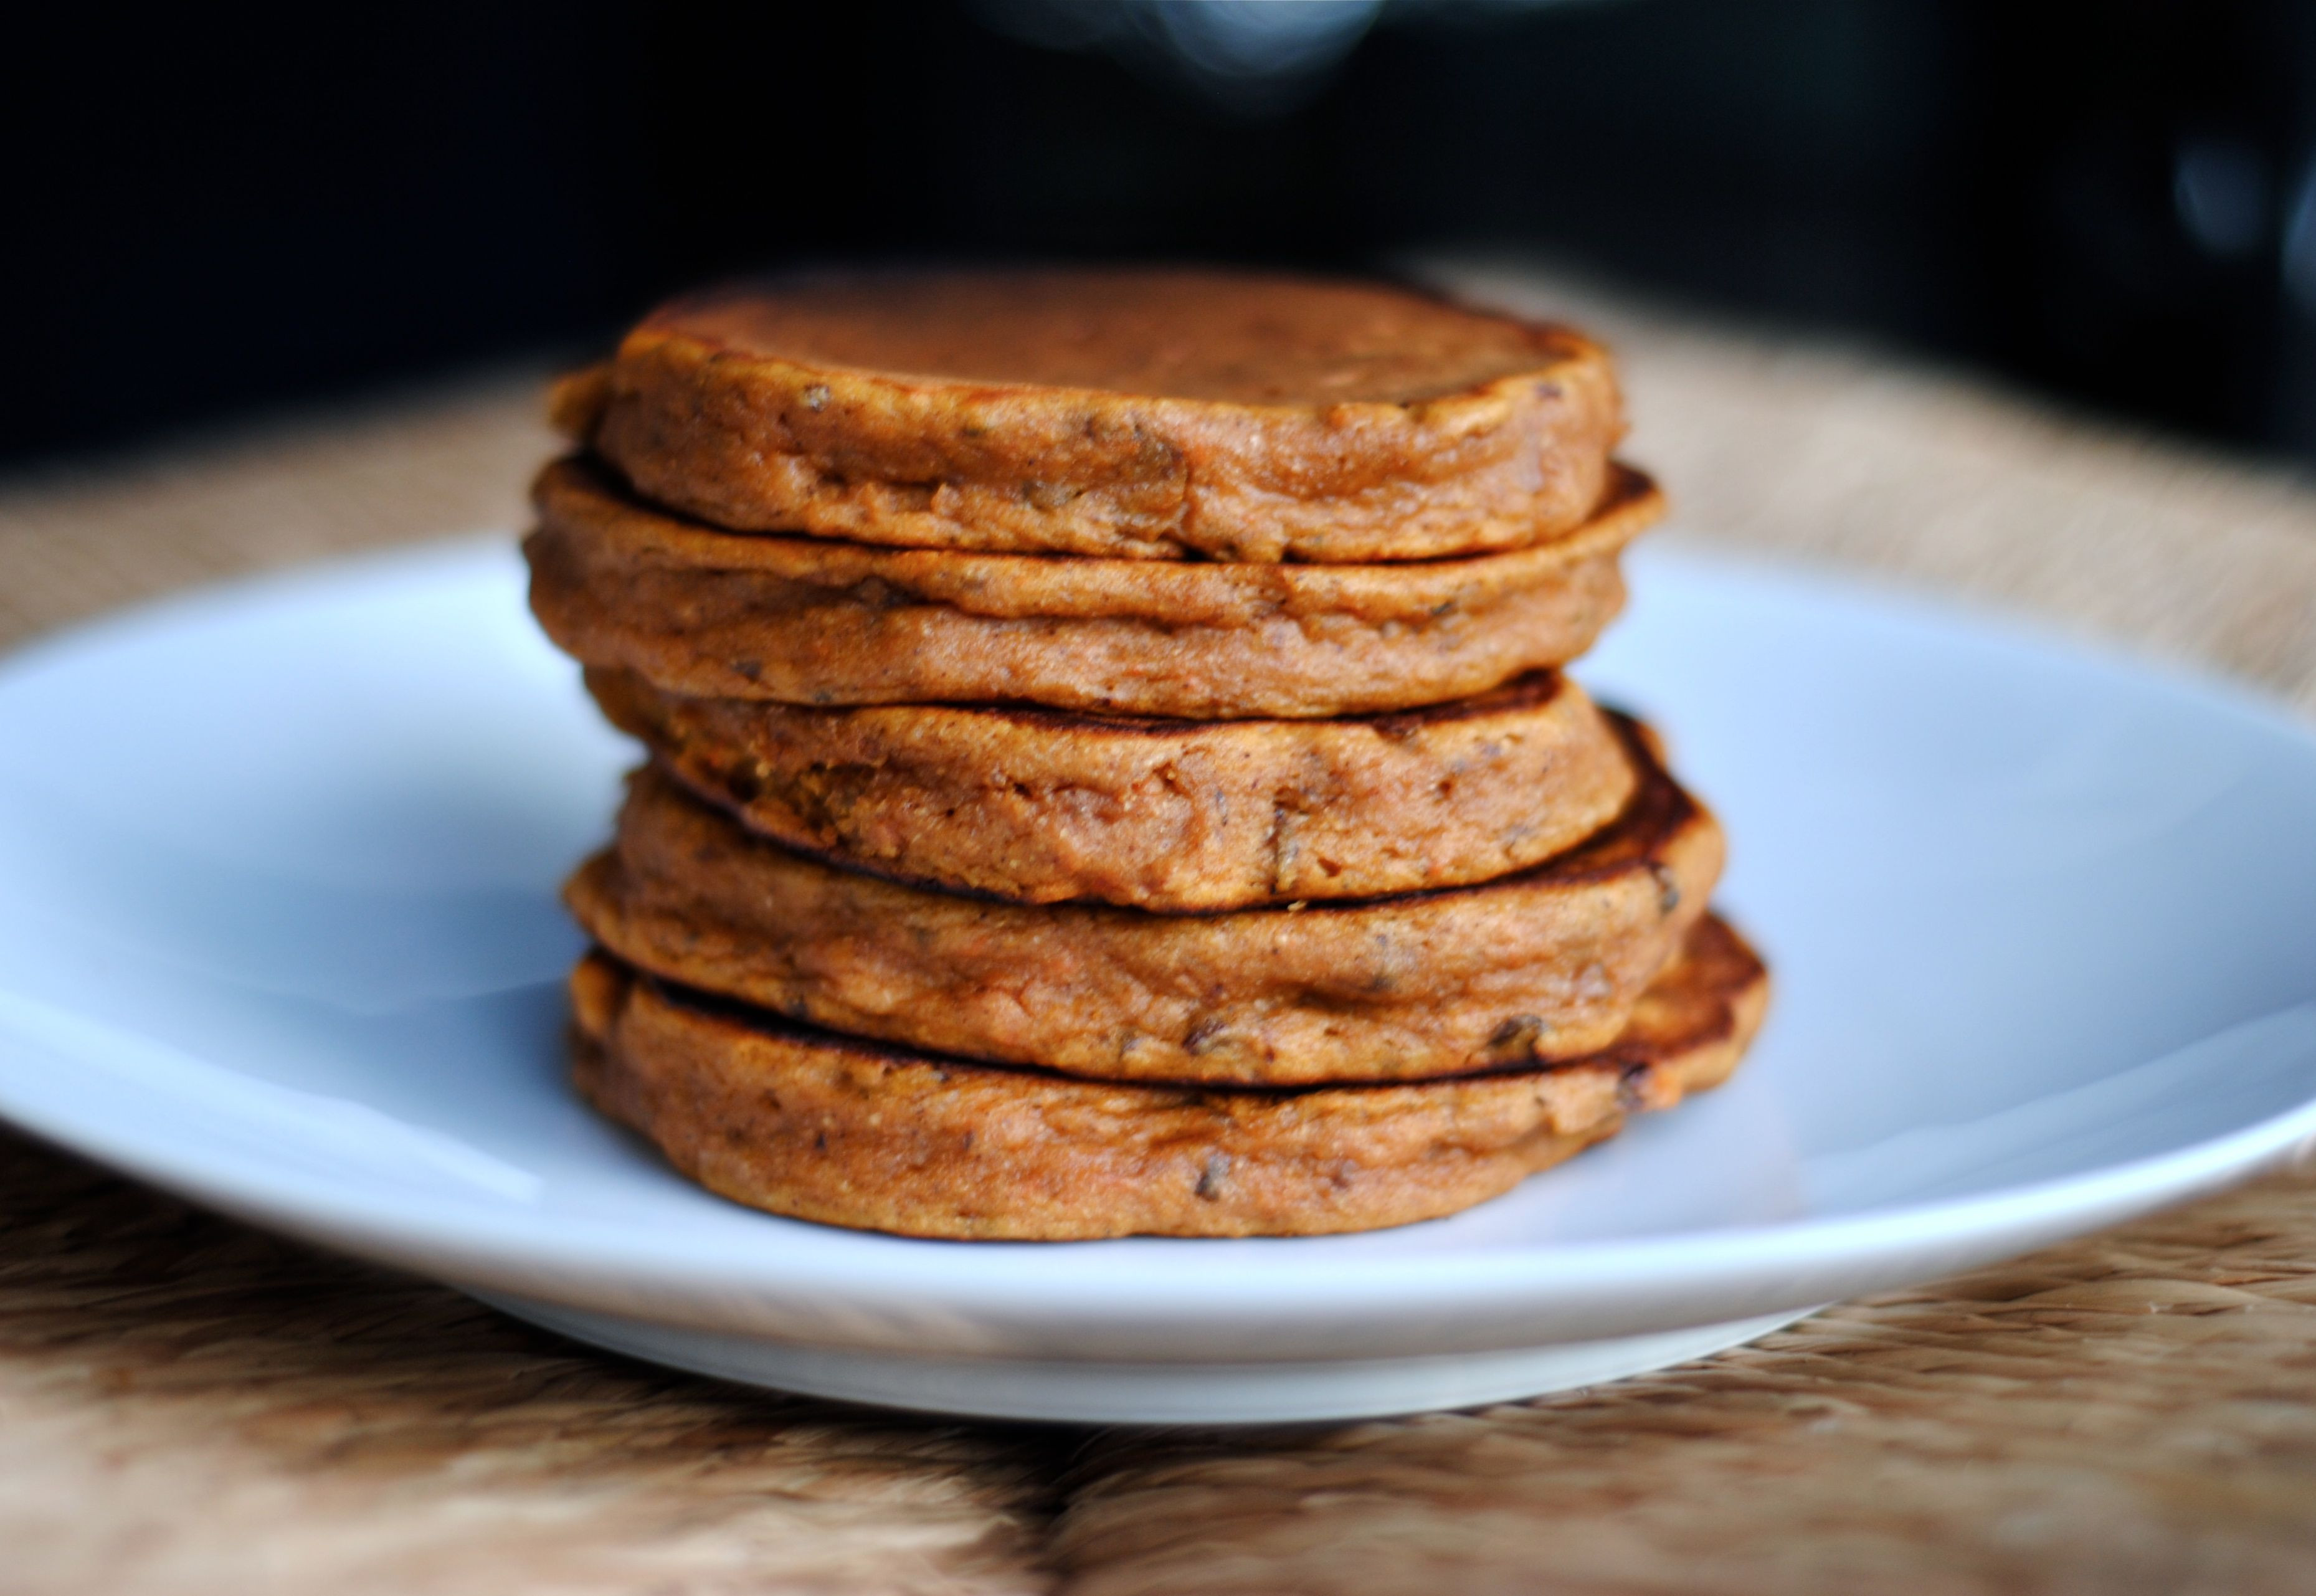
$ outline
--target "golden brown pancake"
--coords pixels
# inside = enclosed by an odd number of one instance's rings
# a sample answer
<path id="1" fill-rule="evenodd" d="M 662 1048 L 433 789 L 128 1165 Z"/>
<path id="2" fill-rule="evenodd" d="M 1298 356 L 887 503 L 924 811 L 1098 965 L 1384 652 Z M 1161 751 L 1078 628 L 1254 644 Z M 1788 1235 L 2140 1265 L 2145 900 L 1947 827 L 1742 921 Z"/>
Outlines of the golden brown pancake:
<path id="1" fill-rule="evenodd" d="M 1092 717 L 1024 707 L 893 706 L 833 709 L 665 694 L 630 671 L 589 671 L 588 687 L 612 723 L 646 742 L 665 771 L 761 833 L 790 846 L 891 878 L 1036 903 L 1089 899 L 1162 911 L 1211 911 L 1293 900 L 1365 896 L 1467 884 L 1518 870 L 1574 846 L 1611 820 L 1632 796 L 1635 777 L 1619 740 L 1578 687 L 1554 673 L 1534 673 L 1491 693 L 1425 710 L 1344 719 L 1194 722 Z"/>
<path id="2" fill-rule="evenodd" d="M 1236 1092 L 1084 1081 L 901 1052 L 820 1031 L 639 977 L 608 955 L 590 954 L 573 976 L 576 1083 L 596 1108 L 650 1137 L 681 1172 L 728 1199 L 795 1217 L 920 1236 L 1014 1240 L 1088 1239 L 1140 1234 L 1209 1236 L 1309 1235 L 1382 1227 L 1448 1215 L 1508 1190 L 1526 1177 L 1616 1133 L 1629 1110 L 1665 1108 L 1726 1079 L 1752 1037 L 1767 1003 L 1767 974 L 1750 949 L 1716 918 L 1691 929 L 1681 958 L 1650 988 L 1616 1043 L 1591 1058 L 1550 1067 L 1414 1085 L 1332 1087 L 1301 1092 Z"/>
<path id="3" fill-rule="evenodd" d="M 1157 558 L 1343 561 L 1428 558 L 1527 545 L 1577 526 L 1600 496 L 1624 420 L 1608 356 L 1576 333 L 1461 309 L 1425 296 L 1381 286 L 1227 272 L 1081 270 L 802 276 L 730 285 L 664 306 L 626 337 L 612 363 L 566 384 L 556 403 L 558 423 L 612 460 L 646 495 L 733 530 L 798 531 L 886 545 Z"/>
<path id="4" fill-rule="evenodd" d="M 1703 909 L 1723 864 L 1719 826 L 1651 761 L 1627 811 L 1592 842 L 1556 860 L 1483 885 L 1403 896 L 1201 915 L 1166 915 L 1097 905 L 1028 905 L 928 890 L 835 868 L 764 841 L 652 771 L 635 778 L 614 848 L 582 867 L 566 897 L 590 936 L 621 958 L 653 974 L 838 1030 L 944 1053 L 1100 1078 L 1271 1085 L 1416 1079 L 1587 1054 L 1608 1045 Z"/>
<path id="5" fill-rule="evenodd" d="M 729 534 L 655 510 L 626 495 L 592 466 L 569 459 L 548 467 L 535 489 L 540 525 L 527 541 L 533 610 L 555 643 L 590 666 L 631 669 L 663 690 L 690 696 L 824 705 L 1021 701 L 1069 709 L 1194 718 L 1315 718 L 1417 708 L 1485 691 L 1530 670 L 1557 665 L 1582 652 L 1623 603 L 1617 553 L 1661 513 L 1661 497 L 1640 473 L 1621 470 L 1600 513 L 1572 534 L 1535 548 L 1456 561 L 1339 566 L 1178 563 L 877 548 L 819 539 Z"/>

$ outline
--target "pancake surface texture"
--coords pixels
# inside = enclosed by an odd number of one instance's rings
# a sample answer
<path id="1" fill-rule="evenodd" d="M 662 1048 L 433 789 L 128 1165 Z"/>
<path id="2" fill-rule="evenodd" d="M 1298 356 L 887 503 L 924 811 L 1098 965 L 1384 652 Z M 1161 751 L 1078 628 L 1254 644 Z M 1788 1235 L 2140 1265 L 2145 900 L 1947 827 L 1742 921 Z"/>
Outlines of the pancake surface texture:
<path id="1" fill-rule="evenodd" d="M 823 704 L 1027 702 L 1069 709 L 1192 718 L 1314 718 L 1419 708 L 1490 690 L 1529 670 L 1556 666 L 1586 649 L 1624 602 L 1617 553 L 1661 513 L 1662 497 L 1641 474 L 1620 467 L 1598 513 L 1574 533 L 1533 548 L 1465 559 L 1394 565 L 1172 563 L 877 548 L 817 539 L 727 533 L 653 509 L 623 493 L 598 468 L 570 459 L 548 467 L 534 490 L 540 524 L 527 541 L 532 607 L 552 640 L 587 665 L 630 669 L 662 689 L 688 696 Z"/>
<path id="2" fill-rule="evenodd" d="M 961 897 L 841 869 L 766 843 L 653 771 L 635 779 L 614 850 L 583 865 L 566 896 L 588 934 L 620 958 L 656 976 L 841 1031 L 938 1052 L 1109 1079 L 1277 1085 L 1418 1079 L 1586 1054 L 1608 1045 L 1703 910 L 1723 864 L 1723 837 L 1715 821 L 1649 761 L 1626 814 L 1584 846 L 1549 862 L 1483 885 L 1350 903 L 1180 916 L 1091 905 L 1030 905 Z"/>
<path id="3" fill-rule="evenodd" d="M 1572 847 L 1614 818 L 1635 790 L 1633 765 L 1603 717 L 1574 684 L 1550 672 L 1524 676 L 1492 693 L 1427 710 L 1353 719 L 1192 722 L 1104 718 L 1016 707 L 898 706 L 834 709 L 668 695 L 629 671 L 589 671 L 587 685 L 611 722 L 648 744 L 665 771 L 759 833 L 791 846 L 892 878 L 1031 902 L 1092 900 L 1164 911 L 1218 910 L 1284 901 L 1374 896 L 1472 883 L 1515 871 Z"/>
<path id="4" fill-rule="evenodd" d="M 1239 271 L 1099 268 L 803 273 L 730 284 L 664 305 L 554 395 L 555 424 L 578 446 L 535 481 L 530 606 L 611 722 L 646 745 L 610 845 L 570 877 L 564 897 L 594 945 L 573 975 L 575 1081 L 596 1109 L 645 1133 L 683 1173 L 736 1200 L 799 1218 L 934 1238 L 1312 1235 L 1399 1225 L 1466 1208 L 1729 1074 L 1768 1001 L 1761 962 L 1707 907 L 1724 865 L 1721 826 L 1666 771 L 1654 736 L 1560 676 L 1623 608 L 1622 550 L 1664 513 L 1655 484 L 1614 457 L 1625 420 L 1609 357 L 1584 336 L 1385 286 Z"/>
<path id="5" fill-rule="evenodd" d="M 1383 286 L 1234 272 L 1148 269 L 868 273 L 738 282 L 664 306 L 628 334 L 610 364 L 565 385 L 557 419 L 651 497 L 735 531 L 791 531 L 895 546 L 1069 553 L 1133 558 L 1351 561 L 1425 558 L 1526 545 L 1572 529 L 1590 514 L 1624 422 L 1608 357 L 1576 333 L 1458 308 L 1426 296 Z"/>
<path id="6" fill-rule="evenodd" d="M 1755 955 L 1718 920 L 1704 919 L 1688 934 L 1681 958 L 1653 985 L 1617 1041 L 1597 1057 L 1561 1066 L 1414 1085 L 1339 1087 L 1300 1092 L 1240 1092 L 1079 1081 L 891 1051 L 671 990 L 596 952 L 574 975 L 576 1083 L 598 1109 L 643 1132 L 685 1174 L 731 1199 L 803 1219 L 922 1236 L 1019 1240 L 1088 1239 L 1140 1234 L 1213 1236 L 1307 1235 L 1374 1228 L 1444 1216 L 1490 1198 L 1617 1131 L 1629 1110 L 1664 1108 L 1727 1078 L 1751 1038 L 1767 1001 L 1767 976 Z"/>

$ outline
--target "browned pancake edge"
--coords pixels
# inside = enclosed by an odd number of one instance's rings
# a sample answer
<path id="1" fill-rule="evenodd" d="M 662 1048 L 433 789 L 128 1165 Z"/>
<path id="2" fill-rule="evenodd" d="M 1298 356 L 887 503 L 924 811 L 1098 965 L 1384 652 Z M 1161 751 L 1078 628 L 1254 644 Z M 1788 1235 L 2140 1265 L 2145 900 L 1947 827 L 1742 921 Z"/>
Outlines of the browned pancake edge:
<path id="1" fill-rule="evenodd" d="M 595 941 L 649 973 L 842 1031 L 944 1053 L 1110 1079 L 1278 1085 L 1423 1078 L 1588 1054 L 1609 1044 L 1702 912 L 1723 868 L 1724 835 L 1713 817 L 1663 771 L 1637 729 L 1619 721 L 1640 784 L 1619 817 L 1578 849 L 1491 882 L 1404 896 L 1185 915 L 1094 905 L 1025 905 L 898 884 L 798 854 L 756 835 L 650 769 L 635 777 L 613 848 L 581 867 L 566 899 Z"/>
<path id="2" fill-rule="evenodd" d="M 1519 870 L 1572 847 L 1613 819 L 1632 796 L 1636 778 L 1617 736 L 1580 689 L 1554 673 L 1534 673 L 1489 694 L 1420 712 L 1335 719 L 1199 722 L 1116 718 L 1013 707 L 912 705 L 832 709 L 667 694 L 629 670 L 590 670 L 587 685 L 610 720 L 645 742 L 669 774 L 759 833 L 791 847 L 894 878 L 1031 902 L 1097 901 L 1173 913 L 1415 891 L 1478 882 Z"/>
<path id="3" fill-rule="evenodd" d="M 1621 399 L 1606 352 L 1570 329 L 1467 310 L 1402 288 L 1240 272 L 1082 270 L 821 274 L 726 285 L 663 306 L 626 337 L 612 361 L 566 384 L 555 405 L 559 424 L 605 454 L 646 495 L 735 531 L 788 531 L 895 546 L 1070 553 L 1122 558 L 1346 561 L 1432 558 L 1524 545 L 1559 535 L 1587 519 L 1608 481 L 1608 457 L 1625 430 Z"/>
<path id="4" fill-rule="evenodd" d="M 881 548 L 812 539 L 730 534 L 655 508 L 627 494 L 592 466 L 573 459 L 550 465 L 536 485 L 539 527 L 527 540 L 532 610 L 557 645 L 589 666 L 628 669 L 674 694 L 815 705 L 1023 702 L 1071 710 L 1200 719 L 1332 717 L 1415 709 L 1489 691 L 1524 673 L 1562 664 L 1587 649 L 1624 603 L 1617 555 L 1662 513 L 1662 497 L 1643 475 L 1622 468 L 1598 514 L 1563 539 L 1512 552 L 1395 566 L 1176 563 Z"/>
<path id="5" fill-rule="evenodd" d="M 1728 1077 L 1759 1026 L 1768 995 L 1759 958 L 1720 920 L 1700 920 L 1618 1040 L 1597 1057 L 1553 1067 L 1418 1085 L 1243 1092 L 1082 1081 L 894 1051 L 683 993 L 642 976 L 601 951 L 588 956 L 573 976 L 575 1082 L 598 1110 L 643 1133 L 687 1176 L 734 1200 L 797 1218 L 916 1236 L 1025 1241 L 1149 1235 L 1191 1236 L 1294 1235 L 1372 1229 L 1444 1216 L 1475 1205 L 1618 1131 L 1631 1110 L 1666 1108 Z"/>

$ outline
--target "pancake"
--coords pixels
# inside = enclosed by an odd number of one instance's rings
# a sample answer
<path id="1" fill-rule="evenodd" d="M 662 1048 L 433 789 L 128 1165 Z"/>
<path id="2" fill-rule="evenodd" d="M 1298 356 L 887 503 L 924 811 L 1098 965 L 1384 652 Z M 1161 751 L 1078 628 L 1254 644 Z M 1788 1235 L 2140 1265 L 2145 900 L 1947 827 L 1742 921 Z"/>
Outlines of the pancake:
<path id="1" fill-rule="evenodd" d="M 1438 557 L 1524 545 L 1573 529 L 1599 500 L 1624 420 L 1608 355 L 1574 332 L 1473 312 L 1391 287 L 1227 272 L 1081 270 L 799 276 L 731 285 L 664 306 L 631 332 L 609 365 L 566 384 L 556 403 L 558 423 L 614 462 L 644 495 L 733 530 L 792 531 L 885 545 L 1152 558 L 1356 561 Z"/>
<path id="2" fill-rule="evenodd" d="M 635 778 L 614 848 L 584 864 L 566 887 L 566 901 L 592 939 L 625 961 L 669 980 L 745 1001 L 826 1028 L 933 1051 L 1100 1078 L 1265 1085 L 1415 1079 L 1586 1054 L 1608 1045 L 1705 905 L 1724 861 L 1719 826 L 1651 762 L 1625 815 L 1590 843 L 1554 860 L 1483 885 L 1403 896 L 1202 915 L 1167 915 L 1095 905 L 1027 905 L 927 890 L 835 868 L 762 840 L 653 771 Z"/>
<path id="3" fill-rule="evenodd" d="M 575 1083 L 597 1109 L 644 1133 L 685 1174 L 733 1200 L 796 1217 L 919 1236 L 1016 1241 L 1086 1239 L 1140 1234 L 1207 1236 L 1311 1235 L 1376 1228 L 1444 1216 L 1491 1198 L 1617 1131 L 1629 1111 L 1666 1108 L 1728 1077 L 1767 1006 L 1768 976 L 1752 951 L 1719 920 L 1705 918 L 1689 932 L 1681 958 L 1653 985 L 1613 1046 L 1580 1063 L 1424 1084 L 1255 1092 L 1112 1084 L 992 1067 L 880 1048 L 642 978 L 598 951 L 573 976 Z"/>
<path id="4" fill-rule="evenodd" d="M 668 695 L 629 671 L 589 671 L 588 686 L 610 721 L 649 745 L 663 769 L 759 833 L 793 847 L 895 878 L 1032 902 L 1092 900 L 1162 911 L 1210 911 L 1292 900 L 1365 896 L 1467 884 L 1513 872 L 1572 847 L 1615 817 L 1634 792 L 1635 776 L 1618 739 L 1581 690 L 1554 673 L 1532 673 L 1492 693 L 1426 710 L 1348 719 L 1196 722 L 1099 718 L 1020 707 L 894 706 L 834 709 Z"/>
<path id="5" fill-rule="evenodd" d="M 1022 701 L 1066 709 L 1199 718 L 1329 717 L 1416 708 L 1484 691 L 1529 670 L 1555 666 L 1581 653 L 1623 604 L 1617 552 L 1661 513 L 1661 496 L 1640 473 L 1621 469 L 1599 514 L 1568 537 L 1536 548 L 1462 560 L 1342 566 L 1181 563 L 886 549 L 816 539 L 726 533 L 652 509 L 621 493 L 599 469 L 575 459 L 550 465 L 535 488 L 540 525 L 527 541 L 532 608 L 552 640 L 587 665 L 631 669 L 663 690 L 690 696 L 828 705 Z"/>

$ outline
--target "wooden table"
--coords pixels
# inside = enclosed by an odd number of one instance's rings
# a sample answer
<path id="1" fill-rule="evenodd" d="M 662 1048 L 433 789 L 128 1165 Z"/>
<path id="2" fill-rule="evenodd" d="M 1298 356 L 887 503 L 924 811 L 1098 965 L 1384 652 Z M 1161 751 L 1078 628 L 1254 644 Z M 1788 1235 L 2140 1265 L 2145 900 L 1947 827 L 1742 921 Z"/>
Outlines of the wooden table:
<path id="1" fill-rule="evenodd" d="M 2303 1592 L 2316 1587 L 2316 1180 L 2294 1174 L 2020 1262 L 1828 1311 L 1750 1348 L 1621 1385 L 1478 1413 L 1248 1434 L 1046 1429 L 928 1422 L 740 1390 L 599 1355 L 502 1318 L 448 1290 L 249 1232 L 0 1131 L 0 1592 Z M 1736 331 L 1502 270 L 1463 266 L 1465 286 L 1515 303 L 1571 309 L 1617 342 L 1635 404 L 1635 452 L 1672 485 L 1688 530 L 1775 557 L 1847 566 L 2035 614 L 2064 629 L 2249 677 L 2316 711 L 2316 495 L 2286 473 L 2106 428 L 1871 353 Z M 523 479 L 551 445 L 536 417 L 537 371 L 514 371 L 0 487 L 0 643 L 200 580 L 361 547 L 518 522 Z"/>

